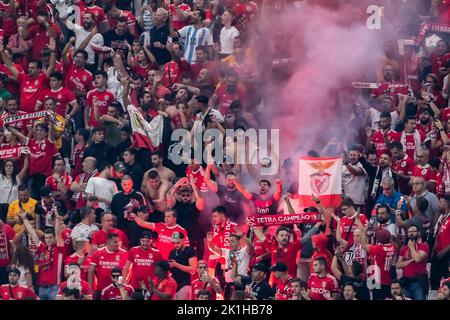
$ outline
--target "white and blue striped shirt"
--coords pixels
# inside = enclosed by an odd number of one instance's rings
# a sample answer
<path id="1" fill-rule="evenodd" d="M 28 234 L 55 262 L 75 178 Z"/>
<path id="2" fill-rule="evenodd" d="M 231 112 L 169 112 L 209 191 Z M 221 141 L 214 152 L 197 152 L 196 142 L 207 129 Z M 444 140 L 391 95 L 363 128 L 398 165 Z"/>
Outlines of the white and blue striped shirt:
<path id="1" fill-rule="evenodd" d="M 213 38 L 211 33 L 208 29 L 204 27 L 200 28 L 196 28 L 192 25 L 188 25 L 178 30 L 179 35 L 184 41 L 184 57 L 189 64 L 195 63 L 196 59 L 196 55 L 195 51 L 198 46 L 207 46 L 213 45 Z"/>

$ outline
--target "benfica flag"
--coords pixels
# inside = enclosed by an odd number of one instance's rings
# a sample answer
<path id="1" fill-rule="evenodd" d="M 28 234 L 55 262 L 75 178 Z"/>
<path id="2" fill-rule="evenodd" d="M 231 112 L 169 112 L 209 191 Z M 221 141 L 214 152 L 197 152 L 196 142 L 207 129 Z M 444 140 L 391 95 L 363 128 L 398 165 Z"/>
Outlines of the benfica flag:
<path id="1" fill-rule="evenodd" d="M 145 120 L 142 115 L 137 108 L 133 105 L 129 105 L 127 108 L 130 117 L 130 121 L 132 130 L 132 146 L 136 148 L 143 148 L 148 149 L 152 151 L 156 149 L 162 142 L 163 127 L 163 119 L 161 115 L 158 115 L 150 121 L 150 123 Z"/>
<path id="2" fill-rule="evenodd" d="M 339 206 L 342 199 L 342 188 L 341 184 L 342 166 L 342 158 L 340 157 L 319 158 L 307 157 L 303 157 L 299 159 L 299 201 L 301 207 L 307 207 L 316 205 L 312 198 L 312 194 L 319 197 L 323 206 L 328 207 Z"/>

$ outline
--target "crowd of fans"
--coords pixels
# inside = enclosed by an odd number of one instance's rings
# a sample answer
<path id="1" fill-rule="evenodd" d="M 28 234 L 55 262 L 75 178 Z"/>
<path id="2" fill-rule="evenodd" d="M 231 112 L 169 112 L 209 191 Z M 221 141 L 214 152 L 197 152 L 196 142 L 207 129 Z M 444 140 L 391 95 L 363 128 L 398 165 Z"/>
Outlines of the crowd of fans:
<path id="1" fill-rule="evenodd" d="M 313 197 L 317 207 L 300 208 L 293 159 L 280 159 L 278 154 L 259 165 L 235 165 L 236 149 L 231 142 L 231 158 L 198 164 L 191 155 L 179 154 L 186 162 L 179 164 L 173 152 L 187 136 L 173 142 L 172 131 L 183 128 L 188 136 L 196 129 L 234 130 L 238 136 L 250 128 L 261 128 L 264 120 L 255 110 L 262 97 L 253 40 L 258 36 L 258 14 L 273 3 L 267 1 L 229 0 L 164 1 L 136 0 L 78 0 L 70 7 L 63 1 L 11 0 L 0 2 L 0 215 L 0 299 L 85 300 L 274 300 L 401 300 L 450 299 L 450 101 L 450 54 L 448 33 L 424 28 L 424 23 L 450 24 L 450 1 L 431 1 L 429 15 L 422 15 L 416 29 L 408 31 L 417 38 L 405 42 L 399 54 L 396 41 L 386 42 L 376 68 L 376 88 L 350 90 L 347 119 L 348 137 L 335 137 L 319 152 L 309 151 L 310 157 L 343 155 L 342 187 L 343 199 L 340 208 L 324 208 L 318 196 Z M 251 226 L 246 223 L 247 214 L 292 214 L 305 211 L 319 215 L 319 222 L 273 226 Z M 280 174 L 264 176 L 258 170 L 282 161 Z M 433 48 L 426 41 L 431 33 L 439 39 Z M 148 140 L 142 139 L 139 128 L 143 128 Z M 202 146 L 210 152 L 210 140 Z M 404 38 L 400 31 L 395 40 Z"/>

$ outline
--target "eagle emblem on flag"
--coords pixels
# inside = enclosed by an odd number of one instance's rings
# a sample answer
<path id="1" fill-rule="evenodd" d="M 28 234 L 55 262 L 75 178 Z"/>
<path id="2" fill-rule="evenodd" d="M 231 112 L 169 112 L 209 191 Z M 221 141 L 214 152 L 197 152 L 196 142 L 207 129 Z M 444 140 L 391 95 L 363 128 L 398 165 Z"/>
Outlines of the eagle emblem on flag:
<path id="1" fill-rule="evenodd" d="M 331 167 L 336 161 L 329 161 L 327 162 L 314 162 L 308 163 L 309 166 L 319 171 L 314 173 L 310 177 L 310 186 L 314 193 L 318 194 L 322 194 L 327 190 L 330 185 L 331 174 L 324 171 Z"/>

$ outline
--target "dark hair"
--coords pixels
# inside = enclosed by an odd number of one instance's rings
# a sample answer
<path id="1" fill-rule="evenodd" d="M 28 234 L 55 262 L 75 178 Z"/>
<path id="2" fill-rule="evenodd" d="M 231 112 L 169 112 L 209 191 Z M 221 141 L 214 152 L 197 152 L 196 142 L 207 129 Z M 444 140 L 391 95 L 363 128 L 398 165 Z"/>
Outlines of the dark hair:
<path id="1" fill-rule="evenodd" d="M 399 284 L 402 289 L 403 289 L 404 285 L 403 287 L 403 281 L 402 281 L 399 279 L 394 279 L 393 281 L 392 279 L 391 285 L 392 287 L 392 284 Z"/>
<path id="2" fill-rule="evenodd" d="M 12 185 L 17 185 L 17 179 L 16 179 L 18 172 L 16 164 L 13 160 L 9 159 L 6 159 L 3 163 L 1 168 L 1 172 L 3 176 L 6 176 L 6 172 L 5 167 L 6 163 L 11 162 L 13 166 L 12 177 Z"/>
<path id="3" fill-rule="evenodd" d="M 108 79 L 108 76 L 106 71 L 102 70 L 96 70 L 94 74 L 94 77 L 98 75 L 102 76 L 103 78 Z"/>
<path id="4" fill-rule="evenodd" d="M 41 123 L 40 123 L 36 125 L 36 128 L 40 128 L 47 132 L 48 132 L 49 129 L 47 124 Z"/>
<path id="5" fill-rule="evenodd" d="M 91 131 L 91 135 L 93 135 L 97 133 L 97 132 L 101 132 L 105 133 L 105 128 L 103 127 L 94 127 Z"/>
<path id="6" fill-rule="evenodd" d="M 22 191 L 27 191 L 29 190 L 26 184 L 24 183 L 23 183 L 18 186 L 18 190 L 19 192 Z"/>
<path id="7" fill-rule="evenodd" d="M 390 210 L 390 207 L 386 204 L 381 204 L 383 205 L 379 205 L 376 211 L 378 215 L 379 212 L 378 212 L 380 208 L 385 208 L 388 214 L 389 214 Z"/>
<path id="8" fill-rule="evenodd" d="M 391 116 L 390 112 L 386 111 L 384 111 L 380 113 L 380 118 L 390 118 L 391 120 Z"/>
<path id="9" fill-rule="evenodd" d="M 157 267 L 159 267 L 162 271 L 167 272 L 170 270 L 170 266 L 168 262 L 169 261 L 163 260 L 162 260 L 157 263 Z"/>
<path id="10" fill-rule="evenodd" d="M 18 99 L 16 97 L 12 96 L 8 97 L 5 101 L 5 103 L 6 103 L 11 100 L 14 100 L 18 105 Z"/>
<path id="11" fill-rule="evenodd" d="M 85 60 L 89 59 L 88 58 L 88 52 L 86 50 L 82 49 L 77 49 L 75 52 L 74 56 L 78 54 L 79 53 L 81 53 L 84 57 Z M 91 13 L 87 11 L 86 11 L 83 13 Z"/>
<path id="12" fill-rule="evenodd" d="M 323 266 L 326 266 L 327 264 L 327 262 L 325 258 L 321 256 L 317 257 L 314 261 L 316 261 Z"/>
<path id="13" fill-rule="evenodd" d="M 132 155 L 136 157 L 137 155 L 137 149 L 133 148 L 134 147 L 130 147 L 128 148 L 123 152 L 127 152 L 131 154 L 129 155 Z"/>
<path id="14" fill-rule="evenodd" d="M 89 130 L 88 130 L 84 128 L 79 128 L 77 131 L 80 136 L 82 136 L 85 141 L 87 141 L 88 140 L 90 135 Z"/>
<path id="15" fill-rule="evenodd" d="M 144 81 L 144 77 L 140 74 L 135 74 L 132 76 L 132 80 L 140 80 Z"/>
<path id="16" fill-rule="evenodd" d="M 353 207 L 353 209 L 355 205 L 352 199 L 348 198 L 344 198 L 341 203 L 341 208 L 342 206 L 346 206 Z"/>
<path id="17" fill-rule="evenodd" d="M 202 295 L 207 295 L 209 300 L 210 298 L 211 300 L 211 294 L 208 290 L 202 289 L 204 290 L 200 290 L 198 293 L 197 297 L 201 296 Z"/>
<path id="18" fill-rule="evenodd" d="M 356 285 L 355 287 L 354 283 L 350 282 L 346 282 L 343 287 L 344 288 L 347 286 L 351 286 L 354 292 L 356 292 Z"/>
<path id="19" fill-rule="evenodd" d="M 242 104 L 240 100 L 236 100 L 232 101 L 229 107 L 230 109 L 234 109 L 243 108 Z"/>
<path id="20" fill-rule="evenodd" d="M 58 104 L 57 103 L 57 100 L 53 97 L 47 96 L 49 97 L 45 97 L 44 102 L 49 101 L 47 100 L 51 100 L 54 105 Z"/>
<path id="21" fill-rule="evenodd" d="M 173 217 L 176 218 L 178 217 L 178 214 L 176 210 L 174 209 L 168 209 L 163 212 L 166 213 L 171 212 Z"/>
<path id="22" fill-rule="evenodd" d="M 33 274 L 34 272 L 34 265 L 35 265 L 33 256 L 29 248 L 19 243 L 16 248 L 14 254 L 12 255 L 12 259 L 11 264 L 15 265 L 17 267 L 23 266 L 27 268 L 28 268 L 29 272 Z"/>
<path id="23" fill-rule="evenodd" d="M 427 199 L 423 197 L 418 197 L 416 200 L 416 205 L 419 210 L 421 213 L 425 213 L 425 212 L 428 207 L 429 203 Z"/>
<path id="24" fill-rule="evenodd" d="M 44 234 L 50 234 L 55 235 L 55 229 L 53 228 L 45 228 L 44 230 Z"/>
<path id="25" fill-rule="evenodd" d="M 411 120 L 415 120 L 413 121 L 416 122 L 416 118 L 411 116 L 409 116 L 405 119 L 404 123 L 406 123 Z"/>
<path id="26" fill-rule="evenodd" d="M 54 73 L 53 71 L 50 75 L 50 78 L 55 78 L 59 81 L 62 81 L 63 80 L 63 76 L 60 72 L 56 71 Z"/>
<path id="27" fill-rule="evenodd" d="M 42 69 L 42 62 L 37 60 L 31 59 L 33 60 L 31 60 L 28 62 L 29 64 L 32 63 L 36 64 L 36 65 L 38 69 Z"/>
<path id="28" fill-rule="evenodd" d="M 197 46 L 195 50 L 198 51 L 203 51 L 206 55 L 208 52 L 207 47 L 205 46 Z"/>
<path id="29" fill-rule="evenodd" d="M 90 214 L 93 209 L 91 206 L 83 206 L 80 210 L 80 216 L 81 220 L 85 219 L 89 214 L 90 216 Z"/>
<path id="30" fill-rule="evenodd" d="M 201 21 L 204 21 L 206 19 L 206 15 L 205 11 L 199 8 L 198 8 L 193 11 L 198 11 L 201 18 Z"/>
<path id="31" fill-rule="evenodd" d="M 220 214 L 222 214 L 226 216 L 227 215 L 227 211 L 225 207 L 223 206 L 219 206 L 215 207 L 212 211 L 212 212 L 216 212 Z"/>
<path id="32" fill-rule="evenodd" d="M 283 226 L 279 228 L 278 228 L 276 232 L 276 236 L 278 236 L 278 235 L 281 231 L 285 231 L 289 233 L 291 233 L 291 231 L 287 228 Z"/>
<path id="33" fill-rule="evenodd" d="M 269 187 L 271 187 L 271 185 L 270 181 L 269 181 L 265 179 L 261 179 L 261 181 L 260 179 L 258 183 L 264 182 L 268 184 Z"/>
<path id="34" fill-rule="evenodd" d="M 69 287 L 65 287 L 62 291 L 63 295 L 67 297 L 72 296 L 76 297 L 74 298 L 76 299 L 80 299 L 81 297 L 81 295 L 80 290 L 75 288 L 71 289 Z"/>
<path id="35" fill-rule="evenodd" d="M 155 155 L 159 157 L 159 158 L 163 158 L 162 154 L 160 153 L 162 152 L 156 151 L 155 151 L 151 153 L 150 157 L 153 157 Z"/>
<path id="36" fill-rule="evenodd" d="M 403 150 L 403 146 L 401 142 L 397 141 L 395 141 L 389 144 L 389 150 L 391 150 L 395 148 L 396 149 Z"/>
<path id="37" fill-rule="evenodd" d="M 119 237 L 119 235 L 117 233 L 111 232 L 107 234 L 107 241 L 112 240 L 114 238 Z"/>
<path id="38" fill-rule="evenodd" d="M 158 172 L 155 170 L 150 170 L 147 175 L 148 178 L 151 179 L 155 179 L 160 177 Z"/>
<path id="39" fill-rule="evenodd" d="M 123 17 L 118 17 L 120 18 L 116 19 L 117 23 L 119 22 L 123 22 L 127 23 L 127 18 L 122 16 Z"/>
<path id="40" fill-rule="evenodd" d="M 357 261 L 353 260 L 351 267 L 352 272 L 353 276 L 357 277 L 361 276 L 360 275 L 363 271 L 363 266 Z"/>

